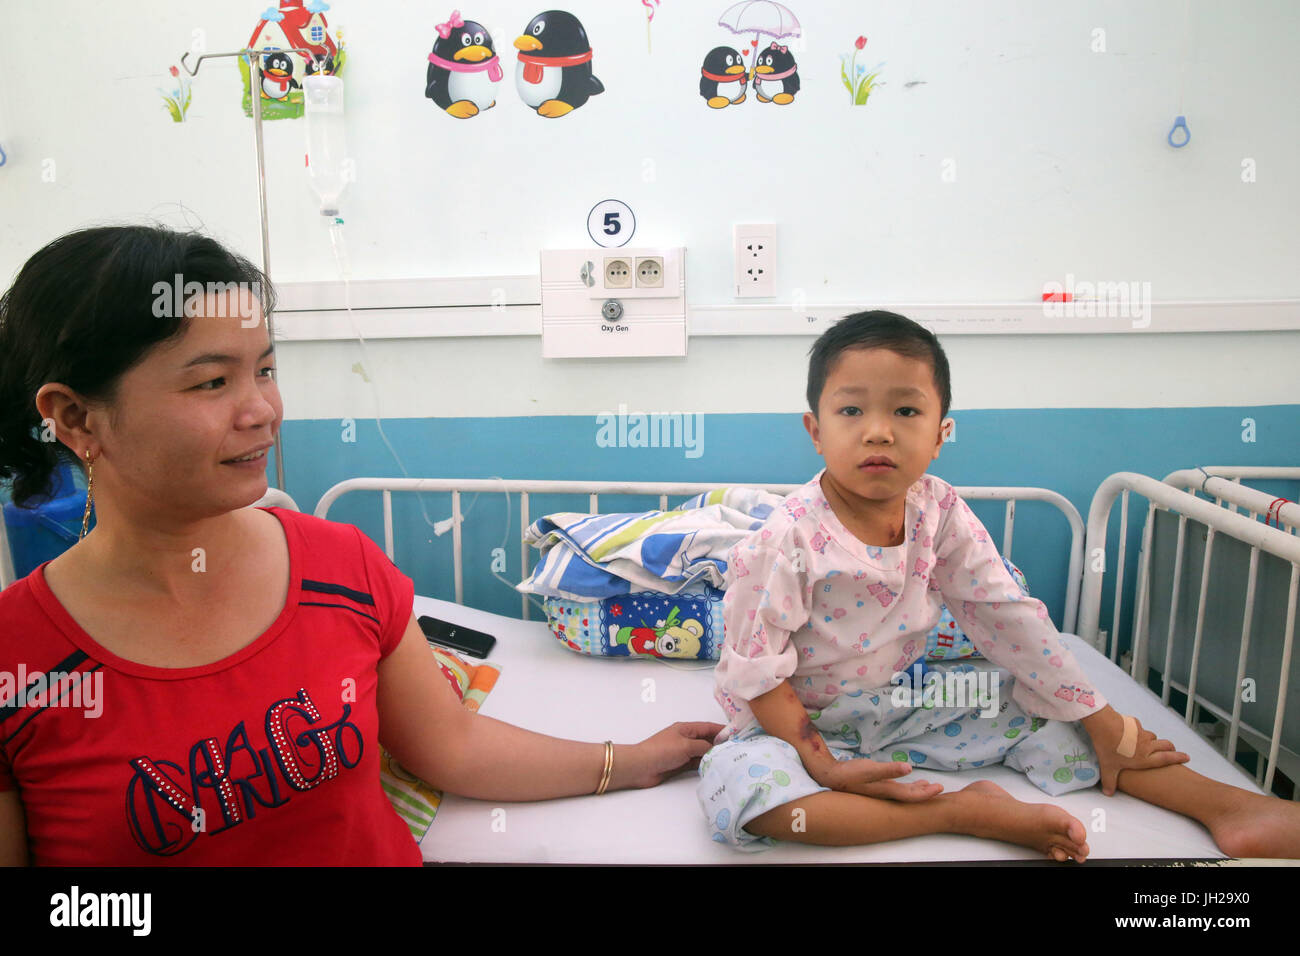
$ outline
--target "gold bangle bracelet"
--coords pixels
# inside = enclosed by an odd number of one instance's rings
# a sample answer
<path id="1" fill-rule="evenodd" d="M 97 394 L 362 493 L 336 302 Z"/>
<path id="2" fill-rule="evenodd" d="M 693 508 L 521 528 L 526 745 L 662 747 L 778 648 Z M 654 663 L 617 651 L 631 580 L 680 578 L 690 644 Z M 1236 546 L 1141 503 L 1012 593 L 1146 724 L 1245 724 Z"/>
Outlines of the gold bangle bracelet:
<path id="1" fill-rule="evenodd" d="M 612 777 L 613 759 L 613 746 L 612 741 L 607 740 L 605 743 L 605 759 L 603 772 L 598 789 L 595 791 L 595 795 L 602 795 L 605 791 Z"/>

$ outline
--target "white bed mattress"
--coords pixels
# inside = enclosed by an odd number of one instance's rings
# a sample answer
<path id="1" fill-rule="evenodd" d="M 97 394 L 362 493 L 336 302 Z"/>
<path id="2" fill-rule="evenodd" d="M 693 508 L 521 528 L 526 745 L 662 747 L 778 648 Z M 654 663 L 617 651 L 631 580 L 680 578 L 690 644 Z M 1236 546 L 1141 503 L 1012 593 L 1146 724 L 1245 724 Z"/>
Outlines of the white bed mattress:
<path id="1" fill-rule="evenodd" d="M 530 803 L 493 803 L 447 794 L 421 846 L 425 861 L 457 862 L 599 864 L 873 863 L 931 861 L 1042 860 L 1042 855 L 1011 845 L 967 836 L 935 835 L 860 847 L 814 847 L 785 842 L 758 853 L 744 853 L 713 842 L 695 794 L 696 773 L 685 772 L 657 788 Z M 705 664 L 589 658 L 562 647 L 542 622 L 518 620 L 416 596 L 416 615 L 429 614 L 495 635 L 498 641 L 488 660 L 502 666 L 501 677 L 480 712 L 541 733 L 579 740 L 636 743 L 675 721 L 722 721 L 724 715 L 712 696 L 712 666 Z M 934 780 L 954 791 L 977 779 L 993 780 L 1021 801 L 1059 804 L 1089 827 L 1090 859 L 1223 858 L 1207 831 L 1196 822 L 1119 793 L 1108 799 L 1096 788 L 1051 799 L 1015 771 L 995 766 L 959 773 L 914 770 L 908 780 Z M 1260 793 L 1251 778 L 1233 766 L 1147 691 L 1077 637 L 1067 635 L 1071 648 L 1112 704 L 1191 756 L 1189 767 L 1204 775 Z M 655 702 L 642 702 L 643 679 L 655 680 Z M 506 809 L 504 833 L 493 827 L 495 807 Z M 1105 830 L 1093 830 L 1096 809 L 1105 810 Z"/>

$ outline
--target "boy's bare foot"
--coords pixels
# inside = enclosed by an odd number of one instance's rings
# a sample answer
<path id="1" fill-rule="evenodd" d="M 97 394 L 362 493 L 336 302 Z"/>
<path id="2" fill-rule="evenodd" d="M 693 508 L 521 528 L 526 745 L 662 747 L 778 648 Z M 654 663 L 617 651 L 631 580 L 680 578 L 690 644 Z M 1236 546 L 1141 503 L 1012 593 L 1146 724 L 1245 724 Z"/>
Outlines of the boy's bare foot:
<path id="1" fill-rule="evenodd" d="M 1216 843 L 1222 852 L 1233 858 L 1300 859 L 1300 803 L 1234 788 L 1235 793 L 1228 809 L 1207 824 Z"/>
<path id="2" fill-rule="evenodd" d="M 961 832 L 983 837 L 1001 840 L 1036 849 L 1058 862 L 1074 859 L 1079 862 L 1085 860 L 1089 853 L 1084 826 L 1063 809 L 1047 804 L 1027 804 L 1016 799 L 999 786 L 989 781 L 976 781 L 939 799 L 951 800 L 954 807 L 960 807 Z"/>

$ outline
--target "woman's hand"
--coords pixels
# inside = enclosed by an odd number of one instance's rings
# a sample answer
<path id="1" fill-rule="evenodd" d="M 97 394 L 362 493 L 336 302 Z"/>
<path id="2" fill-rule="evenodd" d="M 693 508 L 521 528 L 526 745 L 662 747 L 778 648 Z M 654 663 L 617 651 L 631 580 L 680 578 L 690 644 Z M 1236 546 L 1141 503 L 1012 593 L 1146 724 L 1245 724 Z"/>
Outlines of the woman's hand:
<path id="1" fill-rule="evenodd" d="M 696 770 L 703 755 L 712 748 L 715 737 L 724 729 L 724 725 L 710 722 L 677 722 L 635 745 L 615 746 L 613 773 L 607 790 L 649 788 L 657 785 L 685 770 Z"/>
<path id="2" fill-rule="evenodd" d="M 917 782 L 905 784 L 894 782 L 893 778 L 909 774 L 912 768 L 909 764 L 897 761 L 881 762 L 859 757 L 836 762 L 814 776 L 818 783 L 833 790 L 853 793 L 865 796 L 902 802 L 919 802 L 932 798 L 943 790 L 942 784 Z"/>
<path id="3" fill-rule="evenodd" d="M 1153 769 L 1187 762 L 1190 758 L 1187 754 L 1176 751 L 1172 742 L 1157 738 L 1153 732 L 1142 729 L 1140 722 L 1133 718 L 1137 731 L 1135 754 L 1131 757 L 1121 757 L 1117 749 L 1123 737 L 1125 725 L 1124 717 L 1108 705 L 1104 708 L 1081 721 L 1090 738 L 1099 762 L 1102 792 L 1109 797 L 1115 793 L 1120 772 L 1130 769 Z"/>

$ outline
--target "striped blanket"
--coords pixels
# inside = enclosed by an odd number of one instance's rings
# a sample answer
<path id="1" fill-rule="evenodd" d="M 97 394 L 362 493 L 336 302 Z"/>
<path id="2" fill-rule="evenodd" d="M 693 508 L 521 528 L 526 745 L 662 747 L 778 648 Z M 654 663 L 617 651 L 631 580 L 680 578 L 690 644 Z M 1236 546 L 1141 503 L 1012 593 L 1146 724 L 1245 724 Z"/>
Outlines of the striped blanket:
<path id="1" fill-rule="evenodd" d="M 592 600 L 644 590 L 673 595 L 696 582 L 723 589 L 727 568 L 727 555 L 731 548 L 760 528 L 783 497 L 762 490 L 745 488 L 720 488 L 688 500 L 675 510 L 609 514 L 555 513 L 533 522 L 523 539 L 543 553 L 537 566 L 517 588 L 521 592 L 574 600 Z"/>

